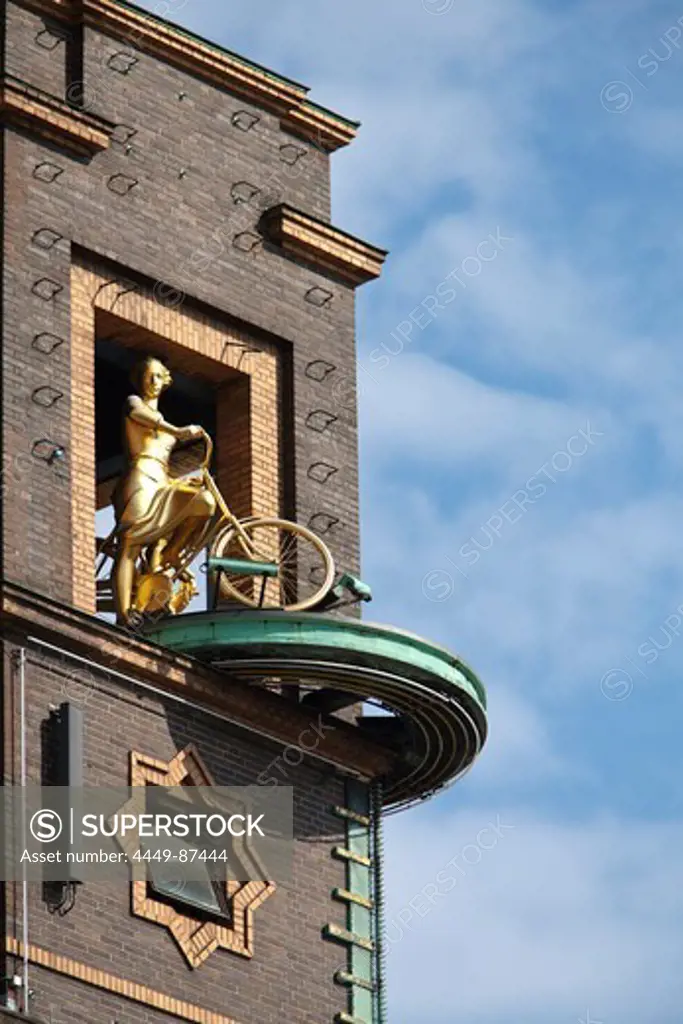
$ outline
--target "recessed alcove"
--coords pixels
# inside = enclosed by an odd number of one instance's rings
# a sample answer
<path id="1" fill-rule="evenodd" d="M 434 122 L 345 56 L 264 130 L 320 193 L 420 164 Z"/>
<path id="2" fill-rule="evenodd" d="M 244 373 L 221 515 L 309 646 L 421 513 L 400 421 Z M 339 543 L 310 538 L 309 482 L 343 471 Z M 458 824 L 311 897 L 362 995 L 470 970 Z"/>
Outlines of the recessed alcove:
<path id="1" fill-rule="evenodd" d="M 72 427 L 73 479 L 72 504 L 74 555 L 73 593 L 76 606 L 91 613 L 96 610 L 95 565 L 96 538 L 106 537 L 114 525 L 112 494 L 125 465 L 123 430 L 126 398 L 134 392 L 129 372 L 146 355 L 156 356 L 169 368 L 174 381 L 158 404 L 165 418 L 176 426 L 201 425 L 215 442 L 211 472 L 224 498 L 238 518 L 254 515 L 281 515 L 282 491 L 281 355 L 277 345 L 194 308 L 188 300 L 171 309 L 157 299 L 154 282 L 131 282 L 86 260 L 83 254 L 72 268 Z M 205 442 L 177 443 L 169 466 L 171 475 L 177 477 L 201 469 Z"/>

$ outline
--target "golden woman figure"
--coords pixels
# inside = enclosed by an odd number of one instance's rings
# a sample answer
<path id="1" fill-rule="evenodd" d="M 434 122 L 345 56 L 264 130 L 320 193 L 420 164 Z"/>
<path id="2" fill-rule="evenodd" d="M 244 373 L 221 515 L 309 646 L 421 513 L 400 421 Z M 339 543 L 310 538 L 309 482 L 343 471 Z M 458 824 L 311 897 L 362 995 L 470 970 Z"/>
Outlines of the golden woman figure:
<path id="1" fill-rule="evenodd" d="M 154 357 L 147 357 L 133 371 L 132 378 L 137 393 L 127 399 L 124 426 L 124 440 L 128 467 L 116 489 L 113 499 L 116 518 L 116 551 L 113 574 L 113 587 L 118 623 L 127 624 L 133 608 L 138 611 L 144 610 L 145 598 L 140 592 L 141 567 L 147 579 L 152 573 L 171 581 L 201 548 L 216 510 L 215 500 L 201 478 L 172 479 L 169 474 L 169 459 L 176 442 L 200 439 L 206 432 L 199 426 L 177 427 L 166 421 L 158 408 L 159 398 L 173 381 L 167 367 Z M 192 579 L 191 574 L 185 574 L 186 582 Z"/>

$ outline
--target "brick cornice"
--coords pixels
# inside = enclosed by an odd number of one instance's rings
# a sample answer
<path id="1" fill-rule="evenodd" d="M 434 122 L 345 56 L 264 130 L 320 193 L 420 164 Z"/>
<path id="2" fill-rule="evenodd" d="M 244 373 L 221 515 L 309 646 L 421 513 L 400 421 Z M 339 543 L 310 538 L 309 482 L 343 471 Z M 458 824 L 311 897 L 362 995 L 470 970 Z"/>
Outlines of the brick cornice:
<path id="1" fill-rule="evenodd" d="M 101 620 L 5 580 L 0 587 L 0 634 L 12 642 L 24 643 L 29 634 L 101 665 L 104 673 L 109 668 L 141 681 L 152 683 L 158 690 L 181 696 L 220 714 L 238 726 L 287 746 L 298 746 L 303 732 L 319 722 L 317 714 L 274 694 L 256 690 L 191 658 L 173 653 Z M 391 773 L 397 756 L 386 748 L 364 737 L 356 727 L 338 719 L 329 719 L 335 728 L 326 731 L 315 748 L 315 756 L 342 770 L 370 779 Z"/>
<path id="2" fill-rule="evenodd" d="M 387 252 L 348 234 L 285 204 L 269 209 L 260 222 L 266 235 L 286 251 L 314 266 L 333 273 L 350 285 L 355 286 L 379 277 Z"/>
<path id="3" fill-rule="evenodd" d="M 307 87 L 291 81 L 119 0 L 17 0 L 24 6 L 63 21 L 72 22 L 82 21 L 144 52 L 149 53 L 203 79 L 241 96 L 279 115 L 285 128 L 302 137 L 313 141 L 327 151 L 333 151 L 351 142 L 356 136 L 358 124 L 307 101 Z"/>
<path id="4" fill-rule="evenodd" d="M 245 96 L 258 95 L 261 104 L 280 113 L 284 113 L 304 100 L 307 91 L 304 87 L 276 76 L 194 37 L 114 0 L 79 0 L 84 22 L 105 32 L 145 52 L 152 53 L 188 70 L 195 72 Z"/>
<path id="5" fill-rule="evenodd" d="M 22 6 L 26 8 L 61 20 L 68 21 L 76 20 L 78 16 L 77 5 L 74 0 L 19 0 Z"/>
<path id="6" fill-rule="evenodd" d="M 32 86 L 18 78 L 5 74 L 0 79 L 0 119 L 4 123 L 20 127 L 49 140 L 66 150 L 80 156 L 91 156 L 109 146 L 110 138 L 114 125 L 97 116 L 74 109 L 65 102 Z"/>
<path id="7" fill-rule="evenodd" d="M 282 118 L 282 126 L 298 136 L 312 141 L 329 151 L 333 151 L 346 145 L 354 140 L 360 125 L 356 122 L 342 120 L 333 113 L 306 101 L 294 107 Z"/>

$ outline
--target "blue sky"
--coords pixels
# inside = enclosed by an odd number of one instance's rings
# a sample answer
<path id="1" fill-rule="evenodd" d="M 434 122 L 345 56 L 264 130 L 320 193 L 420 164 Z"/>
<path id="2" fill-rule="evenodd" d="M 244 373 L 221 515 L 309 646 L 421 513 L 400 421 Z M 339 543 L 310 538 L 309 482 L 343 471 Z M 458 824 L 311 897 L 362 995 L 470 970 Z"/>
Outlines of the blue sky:
<path id="1" fill-rule="evenodd" d="M 528 0 L 347 0 L 343 5 L 302 0 L 154 0 L 145 6 L 312 87 L 312 98 L 364 123 L 358 141 L 334 157 L 333 223 L 392 251 L 383 279 L 359 291 L 364 576 L 377 592 L 370 617 L 417 631 L 457 650 L 473 665 L 490 689 L 491 733 L 487 749 L 470 775 L 445 796 L 387 822 L 390 1018 L 393 1024 L 597 1024 L 680 1024 L 683 1014 L 683 800 L 680 782 L 683 642 L 683 492 L 682 315 L 683 7 L 655 0 L 532 3 Z M 428 320 L 423 303 L 448 279 L 456 295 Z M 507 241 L 482 247 L 490 235 Z"/>

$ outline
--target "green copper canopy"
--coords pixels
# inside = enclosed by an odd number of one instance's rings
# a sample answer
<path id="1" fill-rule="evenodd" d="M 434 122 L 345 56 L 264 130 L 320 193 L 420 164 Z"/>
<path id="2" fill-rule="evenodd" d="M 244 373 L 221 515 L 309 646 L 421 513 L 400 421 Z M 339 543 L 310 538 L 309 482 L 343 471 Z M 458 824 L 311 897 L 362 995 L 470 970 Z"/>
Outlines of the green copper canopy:
<path id="1" fill-rule="evenodd" d="M 396 744 L 400 734 L 401 768 L 385 785 L 387 804 L 403 804 L 425 797 L 469 769 L 487 737 L 485 688 L 470 668 L 453 653 L 414 634 L 386 626 L 323 614 L 249 610 L 200 613 L 168 618 L 146 629 L 149 640 L 208 662 L 232 676 L 251 681 L 274 677 L 280 683 L 321 689 L 325 693 L 350 693 L 349 704 L 354 700 L 378 703 L 394 714 L 395 719 L 371 717 L 361 721 L 360 729 L 370 729 L 378 724 L 377 737 Z"/>

